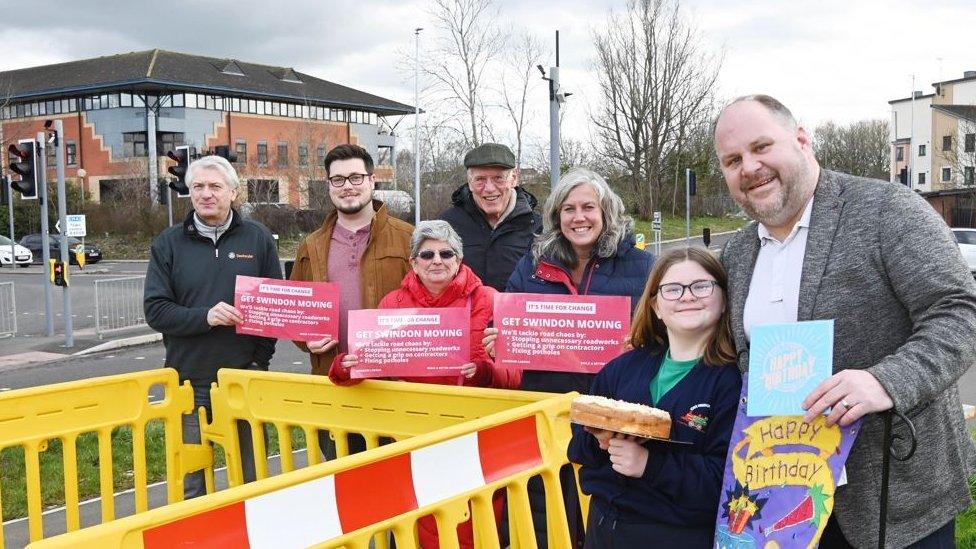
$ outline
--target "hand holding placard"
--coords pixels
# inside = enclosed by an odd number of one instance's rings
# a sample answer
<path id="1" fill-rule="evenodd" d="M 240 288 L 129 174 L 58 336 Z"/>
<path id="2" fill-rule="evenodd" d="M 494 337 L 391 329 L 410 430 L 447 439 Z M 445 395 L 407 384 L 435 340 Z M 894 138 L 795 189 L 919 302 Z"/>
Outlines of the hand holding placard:
<path id="1" fill-rule="evenodd" d="M 236 278 L 235 291 L 235 307 L 243 317 L 243 321 L 237 324 L 237 333 L 302 341 L 319 341 L 326 337 L 338 340 L 339 293 L 337 284 L 318 282 L 304 282 L 242 276 Z"/>
<path id="2" fill-rule="evenodd" d="M 495 295 L 494 314 L 494 326 L 498 334 L 492 342 L 485 338 L 485 343 L 492 343 L 496 366 L 522 369 L 594 373 L 599 371 L 605 363 L 619 355 L 623 349 L 625 339 L 630 330 L 630 298 L 625 296 L 558 295 L 505 293 Z"/>

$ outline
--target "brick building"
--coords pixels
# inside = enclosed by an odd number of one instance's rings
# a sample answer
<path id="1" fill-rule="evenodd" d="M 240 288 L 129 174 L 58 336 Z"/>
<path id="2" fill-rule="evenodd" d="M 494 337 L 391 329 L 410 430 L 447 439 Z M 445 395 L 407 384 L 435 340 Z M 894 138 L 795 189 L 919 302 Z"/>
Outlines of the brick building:
<path id="1" fill-rule="evenodd" d="M 927 94 L 920 90 L 913 92 L 912 96 L 889 101 L 892 111 L 891 136 L 892 150 L 891 181 L 903 181 L 912 188 L 921 192 L 929 192 L 976 187 L 976 71 L 965 71 L 962 77 L 933 83 L 934 92 Z"/>
<path id="2" fill-rule="evenodd" d="M 413 107 L 304 74 L 288 68 L 170 52 L 158 49 L 0 72 L 0 142 L 5 144 L 37 135 L 46 120 L 63 119 L 66 150 L 66 176 L 71 183 L 82 185 L 86 196 L 98 201 L 123 200 L 135 187 L 154 194 L 148 178 L 155 172 L 164 180 L 171 162 L 165 153 L 177 146 L 189 145 L 202 153 L 223 144 L 238 155 L 236 166 L 246 184 L 246 199 L 253 203 L 280 203 L 306 208 L 328 198 L 322 161 L 327 150 L 340 143 L 356 143 L 368 149 L 375 159 L 378 188 L 394 181 L 395 139 L 386 117 L 413 114 Z M 155 157 L 150 165 L 151 145 L 147 136 L 155 134 Z"/>

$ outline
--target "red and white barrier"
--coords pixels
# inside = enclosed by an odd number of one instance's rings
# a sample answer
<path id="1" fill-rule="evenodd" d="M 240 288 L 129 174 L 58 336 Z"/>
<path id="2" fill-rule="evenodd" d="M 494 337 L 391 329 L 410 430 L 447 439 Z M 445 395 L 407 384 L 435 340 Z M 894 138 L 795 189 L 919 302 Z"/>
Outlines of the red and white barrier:
<path id="1" fill-rule="evenodd" d="M 307 547 L 447 499 L 540 465 L 542 460 L 534 416 L 496 426 L 320 478 L 290 486 L 144 530 L 143 539 L 145 549 L 169 548 L 179 546 L 248 547 Z"/>

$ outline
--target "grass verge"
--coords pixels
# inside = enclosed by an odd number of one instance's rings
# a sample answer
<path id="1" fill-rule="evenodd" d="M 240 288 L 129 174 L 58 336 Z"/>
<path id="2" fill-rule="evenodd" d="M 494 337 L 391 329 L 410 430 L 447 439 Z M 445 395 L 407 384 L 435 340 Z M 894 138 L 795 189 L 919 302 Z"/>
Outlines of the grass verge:
<path id="1" fill-rule="evenodd" d="M 709 227 L 712 234 L 738 230 L 747 224 L 749 220 L 738 217 L 706 217 L 692 217 L 691 222 L 691 236 L 701 236 L 703 228 Z M 686 221 L 684 217 L 662 217 L 662 240 L 668 240 L 686 237 Z M 648 243 L 653 242 L 653 234 L 651 221 L 645 220 L 635 220 L 635 232 L 645 234 Z"/>
<path id="2" fill-rule="evenodd" d="M 22 447 L 12 447 L 0 450 L 0 495 L 2 499 L 2 517 L 4 521 L 27 516 L 27 496 L 25 466 L 25 453 Z M 47 448 L 39 454 L 42 508 L 46 509 L 63 505 L 65 501 L 63 455 L 63 443 L 59 438 L 48 441 Z M 79 500 L 83 501 L 99 495 L 100 485 L 99 475 L 100 463 L 97 434 L 84 432 L 76 441 Z M 132 429 L 126 426 L 113 429 L 111 440 L 113 492 L 123 491 L 134 487 Z M 148 484 L 166 479 L 164 426 L 161 421 L 153 421 L 147 424 L 145 441 Z M 274 428 L 268 428 L 268 455 L 278 454 L 279 449 L 278 435 Z M 295 450 L 305 448 L 304 430 L 292 428 L 292 446 Z M 219 446 L 215 448 L 215 467 L 222 467 L 225 463 L 223 451 Z"/>

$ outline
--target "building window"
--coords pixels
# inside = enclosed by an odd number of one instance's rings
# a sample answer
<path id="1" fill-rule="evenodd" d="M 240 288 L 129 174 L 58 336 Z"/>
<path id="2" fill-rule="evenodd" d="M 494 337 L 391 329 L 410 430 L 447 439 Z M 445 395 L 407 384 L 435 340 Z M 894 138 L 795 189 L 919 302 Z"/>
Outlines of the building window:
<path id="1" fill-rule="evenodd" d="M 238 139 L 236 142 L 236 146 L 235 151 L 237 158 L 238 163 L 246 165 L 247 161 L 247 145 L 246 140 Z"/>
<path id="2" fill-rule="evenodd" d="M 926 174 L 925 172 L 921 172 L 917 174 L 918 176 L 918 185 L 922 186 L 926 184 Z"/>
<path id="3" fill-rule="evenodd" d="M 393 147 L 389 146 L 378 146 L 378 160 L 377 165 L 382 166 L 393 166 Z"/>
<path id="4" fill-rule="evenodd" d="M 66 165 L 77 165 L 77 147 L 75 141 L 66 141 Z"/>
<path id="5" fill-rule="evenodd" d="M 952 137 L 950 136 L 943 136 L 942 143 L 942 150 L 945 151 L 950 151 L 952 148 Z"/>
<path id="6" fill-rule="evenodd" d="M 926 156 L 926 145 L 924 144 L 920 144 L 919 146 L 918 153 L 918 157 L 922 157 Z"/>
<path id="7" fill-rule="evenodd" d="M 943 167 L 941 171 L 941 181 L 944 182 L 949 182 L 951 179 L 951 168 L 947 167 Z"/>
<path id="8" fill-rule="evenodd" d="M 275 204 L 279 202 L 279 186 L 277 180 L 265 179 L 250 179 L 247 184 L 248 192 L 248 201 L 255 204 L 260 203 L 270 203 Z"/>
<path id="9" fill-rule="evenodd" d="M 166 132 L 161 132 L 157 134 L 157 156 L 165 156 L 168 152 L 173 151 L 179 146 L 184 145 L 184 133 Z"/>
<path id="10" fill-rule="evenodd" d="M 128 132 L 123 134 L 123 157 L 143 157 L 147 156 L 147 132 Z"/>
<path id="11" fill-rule="evenodd" d="M 319 145 L 317 148 L 317 156 L 316 165 L 321 167 L 325 167 L 325 161 L 327 153 L 325 145 Z"/>
<path id="12" fill-rule="evenodd" d="M 969 186 L 973 186 L 976 182 L 976 169 L 972 166 L 966 166 L 964 169 L 964 177 L 965 185 Z"/>
<path id="13" fill-rule="evenodd" d="M 964 152 L 976 152 L 976 134 L 972 133 L 967 133 L 969 134 L 965 134 L 964 145 Z"/>
<path id="14" fill-rule="evenodd" d="M 307 184 L 308 196 L 308 208 L 312 210 L 327 210 L 331 205 L 331 200 L 329 192 L 329 184 L 328 180 L 309 180 Z"/>
<path id="15" fill-rule="evenodd" d="M 267 166 L 268 162 L 268 150 L 266 142 L 259 142 L 257 145 L 257 160 L 258 166 L 262 167 Z"/>
<path id="16" fill-rule="evenodd" d="M 298 152 L 299 166 L 303 167 L 308 166 L 308 146 L 303 144 L 298 146 Z"/>
<path id="17" fill-rule="evenodd" d="M 287 167 L 288 163 L 288 147 L 287 143 L 279 142 L 277 146 L 277 152 L 276 163 L 277 167 Z"/>

